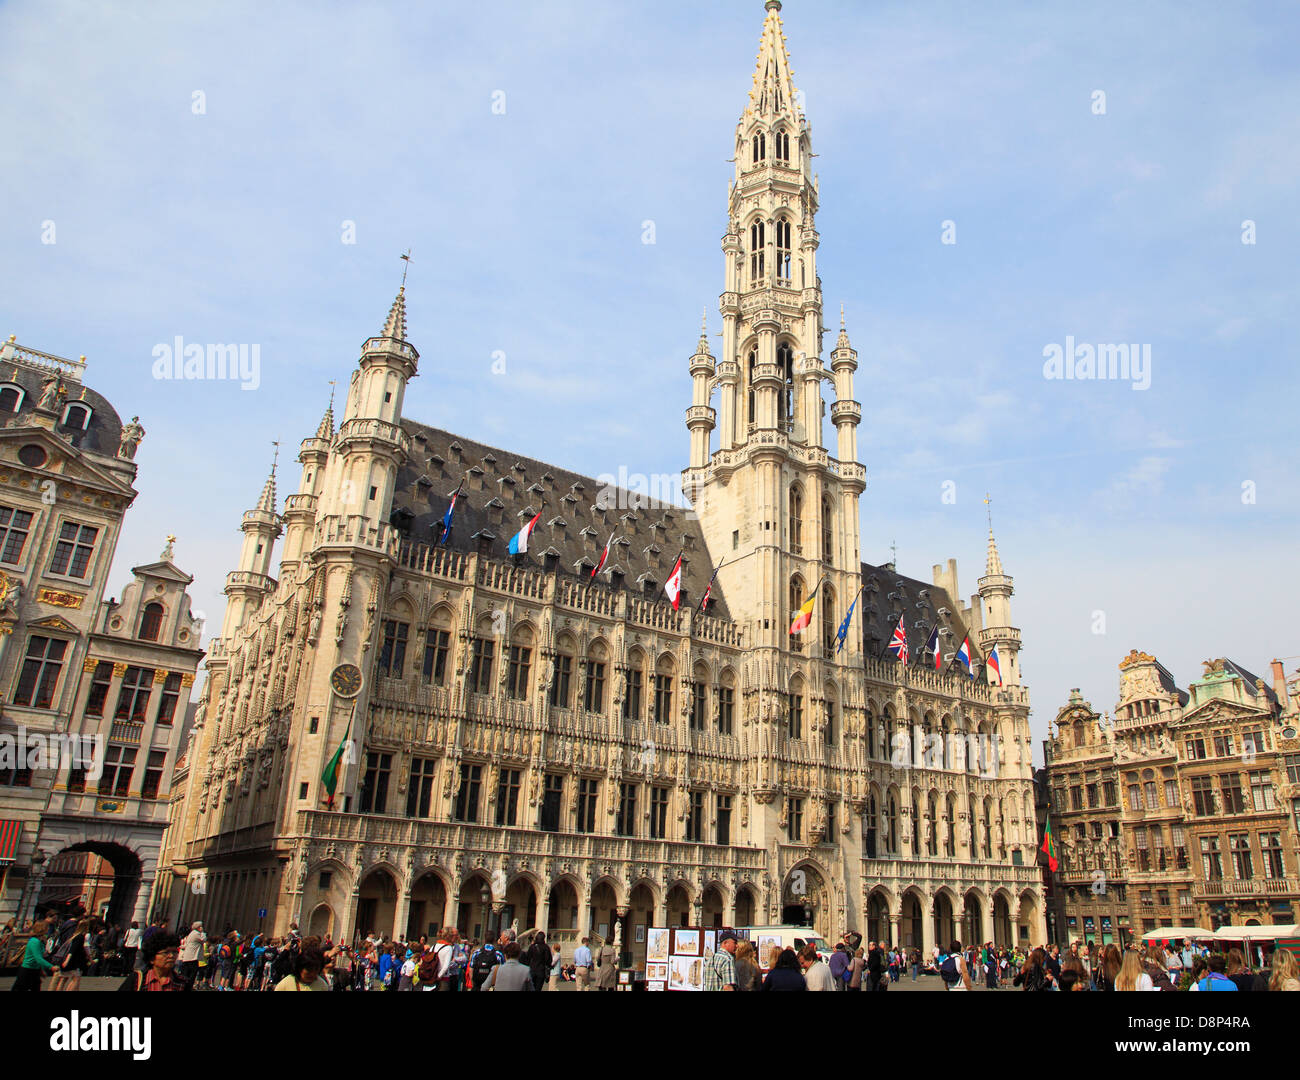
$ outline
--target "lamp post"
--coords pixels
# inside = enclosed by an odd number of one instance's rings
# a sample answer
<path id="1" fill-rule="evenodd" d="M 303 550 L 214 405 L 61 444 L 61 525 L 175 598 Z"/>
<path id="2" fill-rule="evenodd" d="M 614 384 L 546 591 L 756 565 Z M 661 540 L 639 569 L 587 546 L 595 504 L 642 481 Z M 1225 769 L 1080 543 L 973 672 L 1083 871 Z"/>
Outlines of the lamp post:
<path id="1" fill-rule="evenodd" d="M 483 918 L 484 936 L 485 942 L 494 940 L 495 935 L 492 934 L 491 918 L 492 910 L 491 903 L 492 895 L 487 885 L 485 883 L 480 890 L 480 898 L 483 908 Z"/>

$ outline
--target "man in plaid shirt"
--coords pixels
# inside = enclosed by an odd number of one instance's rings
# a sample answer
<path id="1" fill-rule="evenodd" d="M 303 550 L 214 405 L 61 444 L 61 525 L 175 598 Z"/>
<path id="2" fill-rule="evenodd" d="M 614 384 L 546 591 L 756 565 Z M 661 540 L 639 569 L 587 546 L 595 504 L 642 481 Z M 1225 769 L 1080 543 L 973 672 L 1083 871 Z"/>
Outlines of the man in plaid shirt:
<path id="1" fill-rule="evenodd" d="M 716 950 L 707 962 L 704 975 L 704 991 L 736 991 L 736 981 L 734 957 L 737 938 L 731 931 L 724 931 L 719 936 Z"/>

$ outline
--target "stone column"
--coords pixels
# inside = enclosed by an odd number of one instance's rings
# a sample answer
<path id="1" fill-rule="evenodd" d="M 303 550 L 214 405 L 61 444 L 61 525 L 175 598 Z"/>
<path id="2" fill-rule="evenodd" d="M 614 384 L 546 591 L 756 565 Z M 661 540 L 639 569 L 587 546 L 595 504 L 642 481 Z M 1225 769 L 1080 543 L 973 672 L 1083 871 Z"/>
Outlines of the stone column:
<path id="1" fill-rule="evenodd" d="M 394 909 L 392 934 L 393 938 L 406 935 L 410 909 L 410 894 L 409 887 L 405 888 L 399 886 Z"/>
<path id="2" fill-rule="evenodd" d="M 993 941 L 994 937 L 993 912 L 992 902 L 982 903 L 981 910 L 981 919 L 982 941 L 977 944 Z"/>
<path id="3" fill-rule="evenodd" d="M 900 931 L 901 925 L 901 913 L 891 913 L 889 917 L 891 938 L 888 944 L 893 945 L 897 945 L 901 943 Z"/>
<path id="4" fill-rule="evenodd" d="M 933 901 L 922 909 L 922 941 L 920 946 L 923 962 L 931 960 L 931 952 L 935 945 L 934 936 L 934 910 Z"/>

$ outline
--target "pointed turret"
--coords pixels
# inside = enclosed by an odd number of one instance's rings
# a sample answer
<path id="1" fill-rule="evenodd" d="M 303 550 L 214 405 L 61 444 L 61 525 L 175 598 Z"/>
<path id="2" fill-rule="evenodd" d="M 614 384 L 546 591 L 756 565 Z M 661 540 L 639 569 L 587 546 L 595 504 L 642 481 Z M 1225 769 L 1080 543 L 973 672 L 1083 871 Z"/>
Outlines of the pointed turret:
<path id="1" fill-rule="evenodd" d="M 384 325 L 381 336 L 405 342 L 407 330 L 404 291 L 404 284 L 399 290 Z"/>
<path id="2" fill-rule="evenodd" d="M 982 628 L 978 636 L 982 653 L 986 658 L 996 645 L 1003 686 L 1020 686 L 1018 653 L 1021 646 L 1019 630 L 1011 624 L 1010 599 L 1014 592 L 1014 580 L 1005 574 L 992 529 L 990 510 L 989 519 L 989 534 L 985 576 L 978 580 L 979 597 L 983 607 Z M 985 502 L 990 504 L 991 500 L 986 494 Z"/>
<path id="3" fill-rule="evenodd" d="M 687 409 L 686 418 L 691 441 L 690 452 L 690 465 L 691 469 L 702 468 L 708 463 L 710 438 L 716 422 L 716 412 L 709 404 L 711 382 L 715 372 L 715 364 L 709 348 L 707 337 L 707 312 L 702 317 L 701 333 L 695 354 L 690 358 L 689 368 L 693 383 L 692 405 Z"/>
<path id="4" fill-rule="evenodd" d="M 854 373 L 858 366 L 856 351 L 852 348 L 846 328 L 844 308 L 841 304 L 841 325 L 835 348 L 831 354 L 831 365 L 836 396 L 831 408 L 831 418 L 837 433 L 837 452 L 839 461 L 857 463 L 857 439 L 856 430 L 861 420 L 861 405 L 854 397 Z M 855 476 L 848 478 L 859 494 L 865 489 L 865 477 Z"/>
<path id="5" fill-rule="evenodd" d="M 770 118 L 787 111 L 797 117 L 803 117 L 798 105 L 797 94 L 779 13 L 782 6 L 779 0 L 769 0 L 765 5 L 766 12 L 746 114 L 752 113 Z"/>
<path id="6" fill-rule="evenodd" d="M 276 512 L 276 464 L 274 463 L 255 506 L 244 513 L 240 527 L 244 537 L 237 569 L 228 574 L 225 593 L 229 599 L 223 624 L 222 637 L 229 638 L 243 622 L 248 612 L 257 608 L 263 598 L 274 591 L 277 582 L 268 575 L 274 545 L 282 531 L 281 521 Z"/>

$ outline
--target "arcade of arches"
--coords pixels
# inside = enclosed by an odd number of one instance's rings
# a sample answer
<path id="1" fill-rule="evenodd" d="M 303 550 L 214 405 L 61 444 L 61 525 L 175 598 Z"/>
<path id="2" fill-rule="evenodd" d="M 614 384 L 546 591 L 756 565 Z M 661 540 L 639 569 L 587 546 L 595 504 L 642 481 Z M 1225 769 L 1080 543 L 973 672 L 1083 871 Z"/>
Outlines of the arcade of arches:
<path id="1" fill-rule="evenodd" d="M 918 948 L 927 955 L 935 945 L 946 948 L 955 940 L 967 944 L 991 942 L 998 946 L 1024 945 L 1040 940 L 1040 913 L 1037 897 L 1027 889 L 1017 897 L 1005 889 L 996 890 L 991 901 L 981 889 L 972 888 L 959 895 L 945 885 L 927 899 L 917 888 L 907 888 L 897 899 L 884 886 L 878 886 L 868 895 L 864 935 L 867 939 Z"/>

